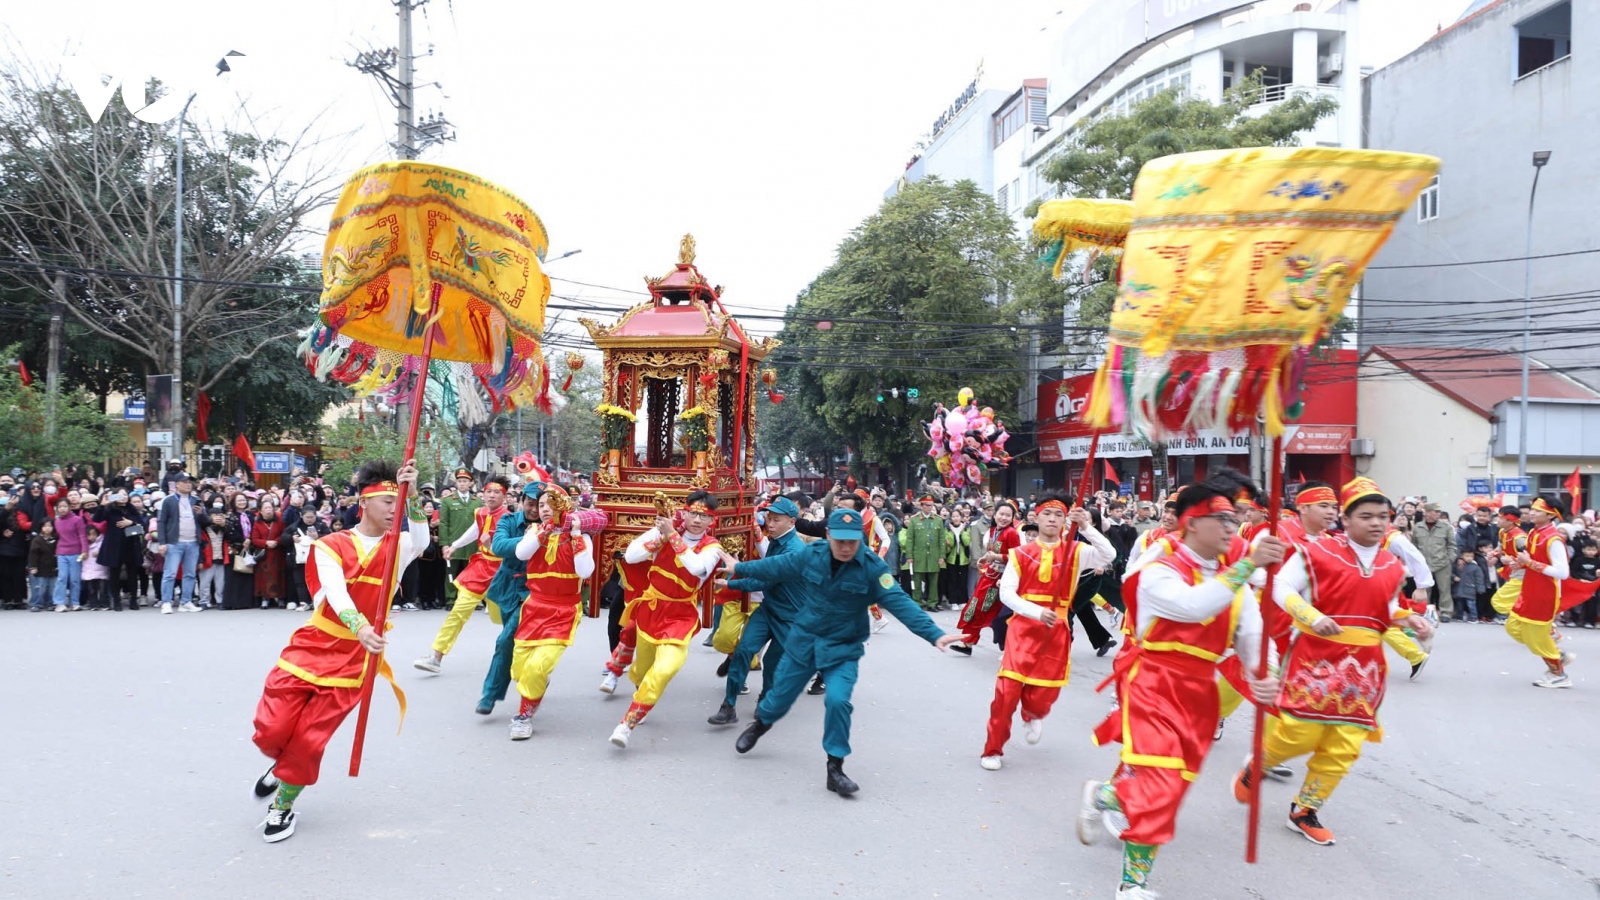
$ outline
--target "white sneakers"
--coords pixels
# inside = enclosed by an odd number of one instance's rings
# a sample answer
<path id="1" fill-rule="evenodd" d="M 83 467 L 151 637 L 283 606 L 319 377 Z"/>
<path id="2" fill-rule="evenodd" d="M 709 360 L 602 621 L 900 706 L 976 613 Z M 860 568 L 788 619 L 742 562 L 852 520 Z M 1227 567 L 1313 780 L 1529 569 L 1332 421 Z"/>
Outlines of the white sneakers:
<path id="1" fill-rule="evenodd" d="M 279 842 L 288 838 L 294 833 L 294 826 L 296 815 L 292 810 L 280 809 L 274 807 L 269 809 L 267 817 L 262 824 L 265 826 L 264 833 L 264 840 L 269 843 Z"/>
<path id="2" fill-rule="evenodd" d="M 620 723 L 611 735 L 609 739 L 612 744 L 620 748 L 626 748 L 633 729 L 625 723 Z"/>
<path id="3" fill-rule="evenodd" d="M 1146 887 L 1124 884 L 1119 889 L 1116 895 L 1117 900 L 1159 900 L 1159 895 Z"/>
<path id="4" fill-rule="evenodd" d="M 441 670 L 441 660 L 436 660 L 431 652 L 414 661 L 413 665 L 417 669 L 435 674 L 438 674 Z"/>
<path id="5" fill-rule="evenodd" d="M 163 602 L 161 605 L 161 614 L 171 614 L 174 612 L 173 607 L 171 602 Z"/>
<path id="6" fill-rule="evenodd" d="M 1557 674 L 1547 670 L 1540 678 L 1532 682 L 1535 687 L 1559 689 L 1572 688 L 1570 677 L 1565 674 Z"/>
<path id="7" fill-rule="evenodd" d="M 883 632 L 887 626 L 887 618 L 878 618 L 873 622 L 872 631 L 874 634 Z"/>
<path id="8" fill-rule="evenodd" d="M 510 739 L 516 741 L 530 739 L 533 733 L 532 716 L 526 715 L 516 715 L 510 720 Z"/>
<path id="9" fill-rule="evenodd" d="M 980 764 L 983 769 L 990 771 L 996 771 L 1001 769 L 1003 764 L 1003 760 L 1001 756 L 997 755 L 981 757 Z"/>
<path id="10" fill-rule="evenodd" d="M 1043 719 L 1025 720 L 1025 742 L 1031 745 L 1036 745 L 1040 742 L 1042 735 Z"/>
<path id="11" fill-rule="evenodd" d="M 1098 835 L 1101 822 L 1101 812 L 1096 803 L 1096 796 L 1102 783 L 1088 779 L 1083 785 L 1081 791 L 1081 805 L 1076 821 L 1076 834 L 1080 842 L 1085 845 L 1093 844 Z"/>
<path id="12" fill-rule="evenodd" d="M 192 602 L 182 604 L 179 608 L 179 611 L 187 613 L 200 612 L 201 608 Z"/>
<path id="13" fill-rule="evenodd" d="M 615 693 L 619 680 L 619 676 L 607 669 L 598 688 L 602 693 L 609 694 Z M 623 745 L 625 747 L 625 740 Z"/>

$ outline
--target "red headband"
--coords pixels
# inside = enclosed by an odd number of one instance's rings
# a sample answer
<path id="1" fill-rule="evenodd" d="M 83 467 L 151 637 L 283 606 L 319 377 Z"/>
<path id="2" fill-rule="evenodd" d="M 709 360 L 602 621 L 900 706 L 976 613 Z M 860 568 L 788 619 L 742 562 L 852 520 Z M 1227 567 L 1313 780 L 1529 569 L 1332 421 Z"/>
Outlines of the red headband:
<path id="1" fill-rule="evenodd" d="M 1530 508 L 1558 518 L 1560 518 L 1561 513 L 1541 498 L 1533 499 Z"/>
<path id="2" fill-rule="evenodd" d="M 1319 486 L 1299 492 L 1295 499 L 1297 505 L 1303 505 L 1319 503 L 1337 504 L 1337 498 L 1332 488 Z"/>
<path id="3" fill-rule="evenodd" d="M 708 506 L 704 501 L 696 501 L 685 508 L 687 512 L 694 512 L 709 515 L 714 515 L 715 511 Z"/>
<path id="4" fill-rule="evenodd" d="M 1184 529 L 1192 519 L 1216 514 L 1235 512 L 1233 501 L 1226 497 L 1218 495 L 1201 501 L 1185 509 L 1179 514 L 1178 523 L 1179 530 Z"/>
<path id="5" fill-rule="evenodd" d="M 1048 509 L 1056 509 L 1060 511 L 1064 514 L 1068 514 L 1068 508 L 1061 500 L 1052 499 L 1045 501 L 1038 505 L 1035 511 L 1036 513 L 1044 511 Z"/>
<path id="6" fill-rule="evenodd" d="M 361 497 L 380 496 L 398 496 L 399 485 L 393 481 L 383 481 L 368 486 L 361 491 Z"/>

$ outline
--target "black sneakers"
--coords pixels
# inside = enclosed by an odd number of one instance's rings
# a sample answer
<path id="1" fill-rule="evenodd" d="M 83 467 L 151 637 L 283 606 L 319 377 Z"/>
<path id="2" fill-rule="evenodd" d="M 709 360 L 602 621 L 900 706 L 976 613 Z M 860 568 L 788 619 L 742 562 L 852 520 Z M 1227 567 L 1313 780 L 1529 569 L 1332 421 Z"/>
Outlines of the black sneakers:
<path id="1" fill-rule="evenodd" d="M 836 793 L 843 797 L 850 796 L 859 790 L 859 786 L 842 771 L 842 757 L 828 756 L 826 786 L 829 791 Z"/>
<path id="2" fill-rule="evenodd" d="M 265 799 L 273 795 L 279 787 L 279 781 L 275 775 L 272 766 L 256 781 L 253 790 L 254 796 L 258 799 Z"/>
<path id="3" fill-rule="evenodd" d="M 732 656 L 730 653 L 719 665 L 716 670 L 716 677 L 723 678 L 727 676 L 732 660 Z"/>
<path id="4" fill-rule="evenodd" d="M 733 705 L 724 702 L 720 705 L 718 710 L 715 714 L 708 718 L 708 724 L 720 726 L 734 724 L 738 721 L 736 711 Z"/>
<path id="5" fill-rule="evenodd" d="M 826 692 L 823 680 L 819 672 L 814 678 L 811 684 L 805 692 L 809 695 L 820 695 Z"/>
<path id="6" fill-rule="evenodd" d="M 950 645 L 949 649 L 954 652 L 968 657 L 972 656 L 973 652 L 971 646 L 959 643 Z"/>
<path id="7" fill-rule="evenodd" d="M 288 838 L 293 834 L 296 815 L 295 811 L 273 807 L 269 811 L 265 824 L 263 839 L 269 843 L 279 842 Z"/>
<path id="8" fill-rule="evenodd" d="M 771 726 L 762 722 L 757 717 L 741 734 L 736 742 L 736 751 L 741 754 L 747 753 L 754 748 L 761 736 L 770 730 Z"/>

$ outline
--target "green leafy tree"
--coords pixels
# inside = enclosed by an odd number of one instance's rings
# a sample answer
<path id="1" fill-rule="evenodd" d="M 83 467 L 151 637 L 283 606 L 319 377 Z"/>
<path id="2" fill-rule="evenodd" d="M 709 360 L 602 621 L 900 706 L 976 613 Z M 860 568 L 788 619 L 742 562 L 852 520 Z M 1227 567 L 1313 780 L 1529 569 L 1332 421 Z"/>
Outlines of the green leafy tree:
<path id="1" fill-rule="evenodd" d="M 102 465 L 109 455 L 132 446 L 125 433 L 104 414 L 95 398 L 80 389 L 61 391 L 57 399 L 55 435 L 47 436 L 45 424 L 47 398 L 42 382 L 36 381 L 31 387 L 24 387 L 16 370 L 8 366 L 0 370 L 0 471 L 19 466 L 30 472 L 84 464 Z M 14 359 L 17 346 L 0 347 L 0 361 Z"/>
<path id="2" fill-rule="evenodd" d="M 1024 271 L 1022 251 L 1011 218 L 969 180 L 950 184 L 933 177 L 907 186 L 855 229 L 839 248 L 835 262 L 808 286 L 787 313 L 785 333 L 794 339 L 775 353 L 782 383 L 799 388 L 795 413 L 803 416 L 813 409 L 828 429 L 858 451 L 858 462 L 875 462 L 914 477 L 910 466 L 922 459 L 926 446 L 919 424 L 930 417 L 934 399 L 953 406 L 960 387 L 972 387 L 981 404 L 993 406 L 1001 418 L 1014 418 L 1020 348 L 1014 322 L 998 300 Z M 819 320 L 834 323 L 828 330 L 817 329 Z M 906 390 L 914 386 L 921 396 L 912 400 Z"/>
<path id="3" fill-rule="evenodd" d="M 512 434 L 511 448 L 515 454 L 525 447 L 538 454 L 539 430 L 541 423 L 545 429 L 545 458 L 540 459 L 541 465 L 552 472 L 559 466 L 583 473 L 592 473 L 597 467 L 601 449 L 600 418 L 595 409 L 602 400 L 601 372 L 592 363 L 574 374 L 570 389 L 565 394 L 566 404 L 552 417 L 532 407 L 522 410 L 521 438 L 516 438 L 518 413 L 512 412 L 499 416 L 498 423 L 500 432 Z M 566 370 L 564 366 L 552 374 L 564 380 Z M 555 394 L 558 384 L 551 387 Z"/>
<path id="4" fill-rule="evenodd" d="M 206 423 L 210 442 L 220 444 L 229 443 L 240 428 L 252 444 L 273 442 L 284 436 L 309 438 L 320 429 L 322 417 L 329 407 L 346 400 L 352 395 L 344 386 L 318 381 L 312 376 L 291 344 L 279 343 L 264 348 L 246 365 L 235 369 L 230 377 L 218 381 L 208 393 L 210 413 Z"/>
<path id="5" fill-rule="evenodd" d="M 1220 104 L 1192 97 L 1173 87 L 1132 105 L 1125 114 L 1103 116 L 1084 126 L 1044 168 L 1043 175 L 1066 197 L 1130 198 L 1139 170 L 1152 159 L 1177 153 L 1230 148 L 1297 145 L 1300 136 L 1339 108 L 1336 99 L 1295 92 L 1258 115 L 1251 112 L 1263 89 L 1257 73 L 1225 92 Z M 1115 294 L 1115 260 L 1102 257 L 1085 276 L 1055 281 L 1045 266 L 1035 266 L 1017 285 L 1018 312 L 1061 327 L 1059 334 L 1049 328 L 1045 351 L 1065 349 L 1083 361 L 1088 335 L 1098 336 L 1106 326 Z M 1037 203 L 1027 210 L 1029 216 L 1037 214 Z"/>
<path id="6" fill-rule="evenodd" d="M 386 459 L 399 462 L 403 453 L 406 435 L 397 431 L 392 416 L 367 413 L 348 412 L 340 417 L 323 435 L 323 460 L 330 467 L 324 477 L 330 485 L 344 485 L 362 462 L 373 459 Z M 415 454 L 423 481 L 436 481 L 457 465 L 460 454 L 460 435 L 453 427 L 443 427 L 435 420 L 419 431 Z"/>

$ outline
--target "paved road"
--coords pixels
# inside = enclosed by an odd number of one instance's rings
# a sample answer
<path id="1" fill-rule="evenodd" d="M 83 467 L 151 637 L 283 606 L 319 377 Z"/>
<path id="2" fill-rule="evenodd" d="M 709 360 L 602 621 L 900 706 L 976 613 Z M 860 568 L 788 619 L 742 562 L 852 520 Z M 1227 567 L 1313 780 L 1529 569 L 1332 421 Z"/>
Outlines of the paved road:
<path id="1" fill-rule="evenodd" d="M 508 741 L 505 710 L 486 720 L 471 712 L 493 643 L 488 619 L 476 616 L 437 678 L 408 666 L 429 642 L 442 613 L 402 613 L 391 638 L 412 709 L 398 737 L 394 704 L 380 687 L 361 778 L 346 778 L 351 724 L 332 743 L 320 782 L 302 796 L 296 836 L 269 846 L 251 829 L 265 813 L 247 792 L 263 761 L 250 742 L 252 708 L 279 647 L 304 614 L 260 611 L 163 616 L 143 613 L 0 614 L 7 652 L 0 660 L 1 898 L 491 897 L 790 898 L 1111 898 L 1120 858 L 1112 845 L 1082 847 L 1070 836 L 1079 783 L 1114 767 L 1113 751 L 1091 747 L 1086 733 L 1108 704 L 1090 691 L 1109 667 L 1080 646 L 1074 677 L 1035 748 L 1016 740 L 1000 773 L 976 765 L 998 655 L 986 644 L 972 659 L 940 654 L 896 625 L 872 640 L 858 689 L 850 771 L 864 789 L 848 802 L 824 791 L 820 698 L 806 697 L 748 757 L 733 753 L 735 730 L 705 726 L 721 694 L 712 650 L 699 648 L 626 752 L 605 741 L 627 702 L 596 692 L 605 639 L 602 623 L 587 620 L 557 673 L 530 742 Z M 1260 866 L 1242 863 L 1244 812 L 1227 794 L 1231 765 L 1246 749 L 1248 727 L 1239 716 L 1191 792 L 1174 842 L 1159 859 L 1155 884 L 1167 898 L 1282 900 L 1327 897 L 1567 900 L 1600 896 L 1600 677 L 1600 633 L 1565 630 L 1579 656 L 1576 690 L 1549 693 L 1528 686 L 1538 665 L 1492 626 L 1449 626 L 1420 682 L 1395 681 L 1386 706 L 1389 739 L 1369 750 L 1323 815 L 1340 843 L 1320 849 L 1287 832 L 1280 821 L 1293 789 L 1271 784 Z"/>

